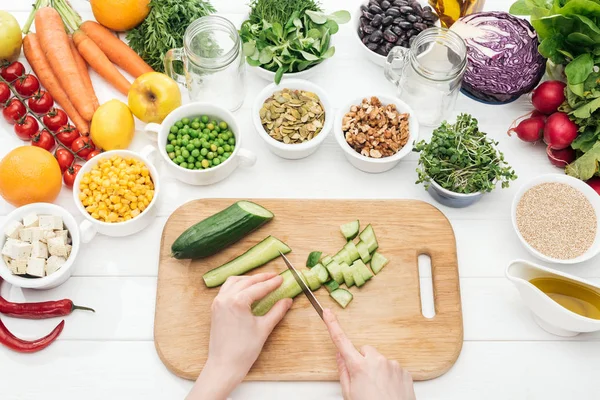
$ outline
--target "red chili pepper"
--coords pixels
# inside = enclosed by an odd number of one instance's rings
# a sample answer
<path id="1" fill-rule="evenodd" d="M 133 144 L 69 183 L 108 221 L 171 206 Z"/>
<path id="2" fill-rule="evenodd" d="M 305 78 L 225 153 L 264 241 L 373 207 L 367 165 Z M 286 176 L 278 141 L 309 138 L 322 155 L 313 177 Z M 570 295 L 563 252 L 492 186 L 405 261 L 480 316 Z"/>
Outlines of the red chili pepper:
<path id="1" fill-rule="evenodd" d="M 23 353 L 33 353 L 42 350 L 47 347 L 58 338 L 64 328 L 65 320 L 61 321 L 54 329 L 54 330 L 47 335 L 39 339 L 32 341 L 28 341 L 17 338 L 9 331 L 0 319 L 0 343 L 1 343 L 15 351 Z"/>

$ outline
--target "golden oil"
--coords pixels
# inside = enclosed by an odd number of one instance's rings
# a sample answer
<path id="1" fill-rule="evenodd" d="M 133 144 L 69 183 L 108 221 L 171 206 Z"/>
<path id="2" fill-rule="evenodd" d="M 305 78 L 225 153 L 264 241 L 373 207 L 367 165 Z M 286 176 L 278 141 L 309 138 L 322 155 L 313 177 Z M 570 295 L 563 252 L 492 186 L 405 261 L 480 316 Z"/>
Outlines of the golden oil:
<path id="1" fill-rule="evenodd" d="M 436 12 L 440 18 L 442 26 L 448 28 L 461 17 L 467 15 L 481 11 L 483 8 L 485 0 L 429 0 L 429 4 Z"/>
<path id="2" fill-rule="evenodd" d="M 530 280 L 531 283 L 547 295 L 553 300 L 565 308 L 577 314 L 588 318 L 600 320 L 600 293 L 584 285 L 574 282 L 570 280 L 553 277 L 542 277 Z"/>

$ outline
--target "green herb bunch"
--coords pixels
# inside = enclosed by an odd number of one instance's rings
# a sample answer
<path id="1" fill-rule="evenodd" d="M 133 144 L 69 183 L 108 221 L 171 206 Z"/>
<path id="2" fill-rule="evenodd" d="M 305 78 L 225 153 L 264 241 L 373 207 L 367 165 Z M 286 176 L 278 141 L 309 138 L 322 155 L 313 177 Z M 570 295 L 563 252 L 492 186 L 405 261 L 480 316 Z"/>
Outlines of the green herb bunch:
<path id="1" fill-rule="evenodd" d="M 492 191 L 499 181 L 504 189 L 509 186 L 509 182 L 517 178 L 513 169 L 505 162 L 503 154 L 496 149 L 498 143 L 487 137 L 485 133 L 479 130 L 477 120 L 467 113 L 459 115 L 454 125 L 444 121 L 441 126 L 434 130 L 430 142 L 421 141 L 415 145 L 414 151 L 420 152 L 419 165 L 417 169 L 418 177 L 417 183 L 426 183 L 426 188 L 432 179 L 443 188 L 453 192 L 466 194 Z"/>
<path id="2" fill-rule="evenodd" d="M 331 36 L 339 31 L 339 24 L 347 23 L 350 19 L 350 14 L 346 11 L 338 11 L 328 15 L 323 13 L 318 3 L 314 0 L 254 0 L 251 4 L 251 12 L 248 20 L 244 21 L 239 32 L 243 42 L 243 52 L 249 65 L 254 66 L 259 66 L 275 73 L 275 82 L 279 83 L 284 73 L 289 72 L 299 72 L 307 69 L 334 55 L 336 49 L 330 45 Z"/>
<path id="3" fill-rule="evenodd" d="M 151 0 L 149 4 L 150 12 L 144 21 L 138 26 L 127 33 L 127 39 L 131 48 L 139 54 L 155 71 L 164 72 L 163 60 L 168 50 L 182 47 L 185 31 L 192 22 L 197 19 L 215 12 L 214 8 L 208 1 L 200 0 Z"/>

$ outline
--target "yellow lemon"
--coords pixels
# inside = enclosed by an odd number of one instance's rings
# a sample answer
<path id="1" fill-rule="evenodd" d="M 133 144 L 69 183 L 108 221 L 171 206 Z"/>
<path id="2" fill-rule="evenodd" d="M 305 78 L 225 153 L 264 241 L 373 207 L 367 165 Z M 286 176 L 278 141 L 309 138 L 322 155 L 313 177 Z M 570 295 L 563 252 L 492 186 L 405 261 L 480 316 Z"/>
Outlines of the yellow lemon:
<path id="1" fill-rule="evenodd" d="M 21 52 L 22 38 L 21 29 L 16 19 L 10 14 L 4 11 L 0 11 L 0 59 L 5 59 L 11 61 L 17 60 Z"/>
<path id="2" fill-rule="evenodd" d="M 91 124 L 90 133 L 91 138 L 95 145 L 105 150 L 126 149 L 132 141 L 135 131 L 135 124 L 133 116 L 127 105 L 118 100 L 114 99 L 102 104 L 96 111 L 93 116 Z"/>

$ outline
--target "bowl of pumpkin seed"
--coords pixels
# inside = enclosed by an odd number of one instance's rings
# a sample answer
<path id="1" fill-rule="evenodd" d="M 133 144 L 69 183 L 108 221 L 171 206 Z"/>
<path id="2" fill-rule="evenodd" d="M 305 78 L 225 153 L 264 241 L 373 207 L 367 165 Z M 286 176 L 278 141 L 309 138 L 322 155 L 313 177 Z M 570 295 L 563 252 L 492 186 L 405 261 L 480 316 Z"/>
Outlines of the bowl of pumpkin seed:
<path id="1" fill-rule="evenodd" d="M 252 115 L 255 127 L 259 135 L 267 144 L 270 151 L 280 157 L 287 159 L 299 159 L 304 158 L 314 153 L 323 142 L 331 130 L 333 125 L 334 113 L 329 100 L 323 89 L 312 83 L 304 80 L 284 78 L 279 85 L 273 83 L 264 88 L 258 96 L 253 106 Z"/>

